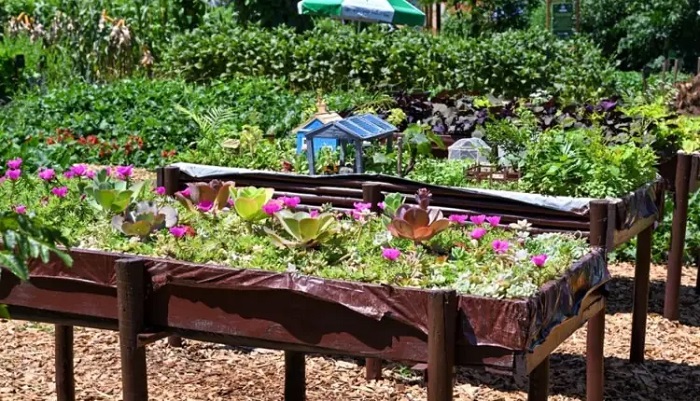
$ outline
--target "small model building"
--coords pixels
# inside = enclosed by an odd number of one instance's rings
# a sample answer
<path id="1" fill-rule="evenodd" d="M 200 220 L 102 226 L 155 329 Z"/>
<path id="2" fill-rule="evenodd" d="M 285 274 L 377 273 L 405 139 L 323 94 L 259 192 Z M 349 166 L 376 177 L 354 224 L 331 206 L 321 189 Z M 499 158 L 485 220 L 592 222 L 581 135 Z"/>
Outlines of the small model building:
<path id="1" fill-rule="evenodd" d="M 297 154 L 300 154 L 306 150 L 306 139 L 305 135 L 309 132 L 321 127 L 326 124 L 336 121 L 342 120 L 341 116 L 334 112 L 327 112 L 327 106 L 320 97 L 317 102 L 317 112 L 307 121 L 292 131 L 293 134 L 296 134 L 296 146 Z M 323 146 L 328 146 L 334 149 L 338 146 L 338 141 L 334 138 L 318 138 L 314 140 L 313 147 L 320 150 Z"/>

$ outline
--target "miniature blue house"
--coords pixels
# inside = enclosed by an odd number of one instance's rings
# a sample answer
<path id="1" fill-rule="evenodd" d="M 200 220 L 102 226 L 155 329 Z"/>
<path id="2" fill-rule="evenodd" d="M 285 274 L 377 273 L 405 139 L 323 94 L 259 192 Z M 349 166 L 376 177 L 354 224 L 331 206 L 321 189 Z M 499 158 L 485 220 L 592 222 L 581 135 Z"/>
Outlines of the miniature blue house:
<path id="1" fill-rule="evenodd" d="M 296 148 L 297 154 L 303 153 L 306 149 L 306 134 L 327 124 L 335 121 L 342 120 L 342 117 L 336 113 L 327 111 L 325 103 L 324 104 L 320 99 L 317 104 L 317 112 L 307 121 L 292 131 L 296 136 Z M 313 140 L 313 145 L 315 149 L 320 149 L 325 146 L 328 146 L 334 149 L 338 147 L 338 140 L 334 138 L 318 138 Z"/>
<path id="2" fill-rule="evenodd" d="M 334 139 L 341 152 L 341 160 L 344 160 L 344 145 L 350 143 L 354 143 L 355 153 L 355 173 L 364 173 L 363 162 L 363 143 L 366 141 L 375 141 L 383 139 L 387 139 L 387 148 L 391 150 L 393 134 L 398 131 L 397 127 L 390 124 L 375 115 L 369 114 L 364 114 L 330 122 L 312 130 L 307 131 L 304 135 L 306 139 L 306 149 L 310 175 L 315 175 L 315 169 L 314 163 L 316 158 L 315 153 L 317 140 L 322 139 Z"/>

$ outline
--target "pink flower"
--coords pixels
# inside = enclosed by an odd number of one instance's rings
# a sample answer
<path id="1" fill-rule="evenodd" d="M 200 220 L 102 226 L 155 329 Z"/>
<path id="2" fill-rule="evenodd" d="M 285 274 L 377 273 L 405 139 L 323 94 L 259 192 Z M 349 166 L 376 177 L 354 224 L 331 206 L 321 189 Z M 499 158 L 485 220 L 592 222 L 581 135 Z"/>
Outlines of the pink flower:
<path id="1" fill-rule="evenodd" d="M 531 262 L 537 266 L 538 267 L 543 267 L 546 262 L 548 258 L 549 257 L 545 254 L 539 254 L 541 255 L 536 255 L 531 258 Z"/>
<path id="2" fill-rule="evenodd" d="M 166 193 L 166 188 L 163 186 L 158 186 L 160 187 L 156 187 L 154 190 L 155 193 L 160 196 L 164 196 Z"/>
<path id="3" fill-rule="evenodd" d="M 56 175 L 55 170 L 49 168 L 40 170 L 39 175 L 38 173 L 39 178 L 45 181 L 50 181 L 54 179 Z"/>
<path id="4" fill-rule="evenodd" d="M 22 164 L 23 160 L 20 158 L 14 158 L 16 159 L 9 160 L 7 163 L 7 167 L 12 170 L 15 170 L 20 168 Z"/>
<path id="5" fill-rule="evenodd" d="M 228 207 L 232 207 L 234 206 L 234 202 L 232 198 L 229 198 L 227 201 L 227 205 Z"/>
<path id="6" fill-rule="evenodd" d="M 72 171 L 68 170 L 63 173 L 64 178 L 69 179 L 71 179 L 75 177 L 75 175 Z"/>
<path id="7" fill-rule="evenodd" d="M 277 200 L 270 200 L 264 205 L 263 205 L 262 209 L 266 214 L 270 215 L 274 215 L 274 214 L 282 209 L 282 203 Z"/>
<path id="8" fill-rule="evenodd" d="M 507 241 L 499 240 L 494 240 L 492 244 L 492 247 L 495 253 L 500 254 L 502 254 L 508 251 L 509 247 L 509 243 Z"/>
<path id="9" fill-rule="evenodd" d="M 289 197 L 283 196 L 279 198 L 278 197 L 278 201 L 281 201 L 284 205 L 285 206 L 289 208 L 294 208 L 299 205 L 300 201 L 301 203 L 300 197 L 296 196 L 294 197 Z"/>
<path id="10" fill-rule="evenodd" d="M 309 213 L 309 214 L 311 218 L 315 218 L 319 216 L 319 211 L 317 210 L 311 210 Z"/>
<path id="11" fill-rule="evenodd" d="M 66 176 L 66 178 L 81 177 L 87 176 L 88 172 L 88 170 L 87 165 L 83 164 L 75 164 L 69 168 L 69 172 L 71 173 L 71 177 Z M 66 175 L 65 173 L 64 176 Z"/>
<path id="12" fill-rule="evenodd" d="M 393 248 L 384 248 L 382 252 L 382 257 L 388 260 L 393 261 L 394 261 L 399 258 L 401 254 L 400 250 Z"/>
<path id="13" fill-rule="evenodd" d="M 484 215 L 474 215 L 469 218 L 472 223 L 476 225 L 480 225 L 484 223 L 486 220 L 486 216 Z"/>
<path id="14" fill-rule="evenodd" d="M 133 173 L 133 165 L 129 165 L 127 166 L 117 166 L 116 169 L 116 174 L 118 179 L 125 180 L 129 178 Z"/>
<path id="15" fill-rule="evenodd" d="M 488 216 L 490 217 L 486 217 L 486 221 L 493 227 L 497 227 L 500 223 L 501 217 L 499 216 Z"/>
<path id="16" fill-rule="evenodd" d="M 86 176 L 86 177 L 90 179 L 94 179 L 95 175 L 95 172 L 93 171 L 87 171 Z"/>
<path id="17" fill-rule="evenodd" d="M 379 201 L 378 206 L 381 210 L 385 210 L 386 206 L 385 202 L 380 202 Z"/>
<path id="18" fill-rule="evenodd" d="M 190 231 L 188 226 L 174 226 L 169 229 L 170 234 L 179 239 L 184 237 Z"/>
<path id="19" fill-rule="evenodd" d="M 190 189 L 189 187 L 188 187 L 181 191 L 175 193 L 178 194 L 179 194 L 186 198 L 189 198 L 191 194 Z"/>
<path id="20" fill-rule="evenodd" d="M 471 231 L 470 235 L 472 239 L 477 240 L 481 239 L 486 233 L 487 232 L 486 229 L 482 228 L 478 227 L 480 228 L 476 228 Z"/>
<path id="21" fill-rule="evenodd" d="M 369 211 L 371 209 L 372 205 L 371 203 L 358 202 L 354 202 L 353 205 L 354 209 L 359 212 Z"/>
<path id="22" fill-rule="evenodd" d="M 17 169 L 10 169 L 5 174 L 8 179 L 12 181 L 18 181 L 21 175 L 21 170 Z"/>
<path id="23" fill-rule="evenodd" d="M 198 210 L 202 212 L 208 212 L 212 209 L 214 205 L 213 202 L 209 201 L 201 201 L 197 206 Z"/>
<path id="24" fill-rule="evenodd" d="M 26 214 L 26 206 L 20 204 L 15 206 L 14 205 L 14 210 L 17 214 L 21 214 L 22 215 Z"/>
<path id="25" fill-rule="evenodd" d="M 465 224 L 469 217 L 468 215 L 460 215 L 454 214 L 449 216 L 449 221 L 453 223 L 463 225 Z"/>
<path id="26" fill-rule="evenodd" d="M 64 186 L 60 187 L 56 187 L 51 189 L 51 193 L 57 197 L 59 198 L 63 198 L 67 195 L 68 191 L 68 187 Z"/>

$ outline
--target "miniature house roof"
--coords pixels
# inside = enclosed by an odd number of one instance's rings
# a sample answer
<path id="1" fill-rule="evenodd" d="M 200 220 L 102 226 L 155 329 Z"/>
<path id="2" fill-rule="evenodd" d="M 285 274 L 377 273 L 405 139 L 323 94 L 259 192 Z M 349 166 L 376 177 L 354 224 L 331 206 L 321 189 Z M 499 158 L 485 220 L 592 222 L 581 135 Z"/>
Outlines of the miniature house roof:
<path id="1" fill-rule="evenodd" d="M 317 103 L 317 112 L 310 118 L 305 122 L 296 128 L 291 132 L 296 135 L 299 131 L 313 129 L 321 126 L 335 121 L 342 120 L 341 116 L 334 112 L 329 112 L 328 113 L 326 103 L 319 99 Z"/>
<path id="2" fill-rule="evenodd" d="M 370 114 L 363 114 L 331 122 L 324 125 L 305 134 L 306 139 L 318 137 L 323 138 L 336 138 L 358 140 L 368 140 L 379 139 L 387 137 L 398 131 L 398 128 L 386 122 L 377 116 Z"/>

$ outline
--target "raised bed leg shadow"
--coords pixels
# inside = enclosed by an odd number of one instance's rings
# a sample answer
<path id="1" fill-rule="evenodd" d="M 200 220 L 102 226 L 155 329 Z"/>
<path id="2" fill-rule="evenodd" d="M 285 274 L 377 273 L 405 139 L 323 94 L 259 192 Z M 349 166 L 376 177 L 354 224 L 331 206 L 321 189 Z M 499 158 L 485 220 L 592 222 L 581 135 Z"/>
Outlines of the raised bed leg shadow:
<path id="1" fill-rule="evenodd" d="M 632 331 L 630 353 L 630 362 L 635 363 L 642 363 L 644 360 L 645 342 L 647 319 L 649 291 L 651 253 L 653 227 L 649 227 L 638 235 L 635 272 L 634 281 L 634 297 L 632 323 Z"/>
<path id="2" fill-rule="evenodd" d="M 453 397 L 454 363 L 456 335 L 457 305 L 456 291 L 436 291 L 431 293 L 429 297 L 428 316 L 428 401 L 451 401 Z"/>
<path id="3" fill-rule="evenodd" d="M 74 372 L 73 343 L 73 326 L 55 325 L 55 374 L 57 401 L 75 401 L 75 396 Z"/>
<path id="4" fill-rule="evenodd" d="M 667 270 L 667 274 L 664 303 L 664 317 L 670 320 L 678 320 L 679 316 L 679 295 L 681 283 L 682 266 L 686 235 L 688 213 L 689 191 L 692 156 L 683 153 L 679 153 L 676 169 L 674 204 L 671 239 Z"/>
<path id="5" fill-rule="evenodd" d="M 181 337 L 176 335 L 170 335 L 172 336 L 168 336 L 168 344 L 170 347 L 179 348 L 183 347 L 183 342 Z"/>
<path id="6" fill-rule="evenodd" d="M 285 377 L 284 400 L 287 401 L 305 401 L 306 398 L 305 393 L 306 386 L 305 377 L 305 354 L 291 351 L 285 351 Z"/>
<path id="7" fill-rule="evenodd" d="M 586 360 L 586 401 L 604 401 L 604 348 L 605 326 L 605 308 L 604 308 L 594 316 L 588 320 Z"/>
<path id="8" fill-rule="evenodd" d="M 116 261 L 116 267 L 119 328 L 119 340 L 121 355 L 121 360 L 123 395 L 123 401 L 148 401 L 148 395 L 146 363 L 146 351 L 145 346 L 139 344 L 139 334 L 144 332 L 145 320 L 145 306 L 146 276 L 145 267 L 142 260 L 136 259 L 124 259 Z"/>
<path id="9" fill-rule="evenodd" d="M 549 377 L 550 359 L 548 355 L 529 375 L 528 401 L 547 401 L 549 393 Z"/>

